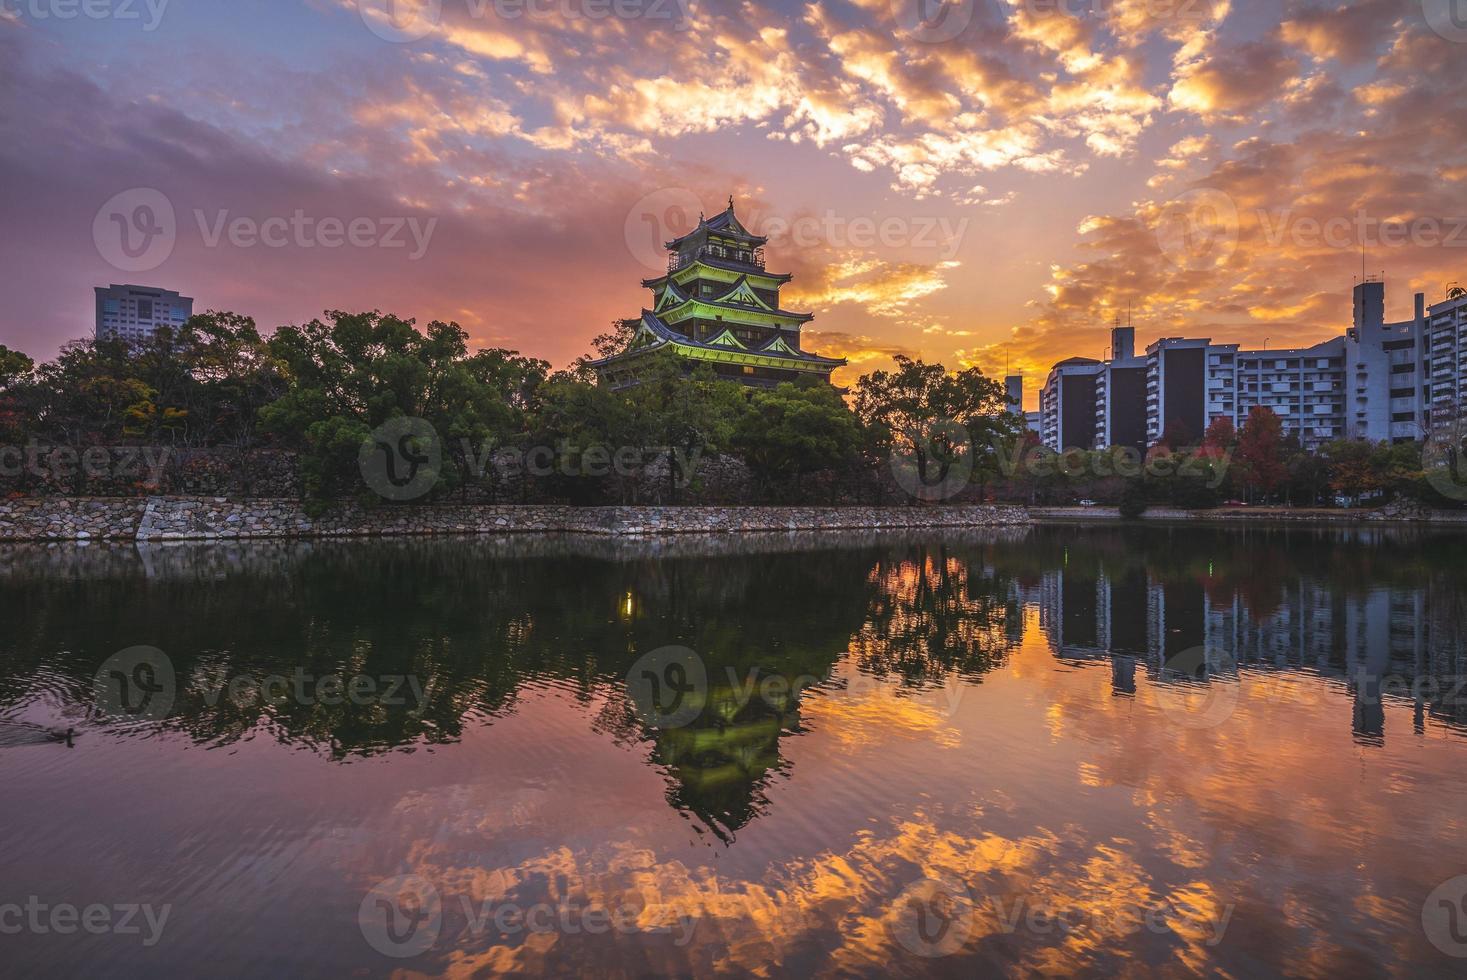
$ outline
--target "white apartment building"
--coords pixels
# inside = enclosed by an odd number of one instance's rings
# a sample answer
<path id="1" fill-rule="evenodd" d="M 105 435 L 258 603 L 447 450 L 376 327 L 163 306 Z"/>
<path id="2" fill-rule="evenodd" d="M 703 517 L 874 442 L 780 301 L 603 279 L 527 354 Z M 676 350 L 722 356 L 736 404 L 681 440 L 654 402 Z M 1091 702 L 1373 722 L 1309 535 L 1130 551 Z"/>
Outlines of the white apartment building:
<path id="1" fill-rule="evenodd" d="M 1198 442 L 1214 418 L 1223 416 L 1240 429 L 1255 406 L 1266 406 L 1280 417 L 1284 430 L 1297 436 L 1307 449 L 1341 437 L 1397 442 L 1424 438 L 1434 413 L 1439 422 L 1454 411 L 1467 417 L 1467 293 L 1458 290 L 1428 309 L 1418 292 L 1413 319 L 1388 324 L 1384 320 L 1384 282 L 1369 278 L 1355 286 L 1353 324 L 1342 336 L 1305 348 L 1244 350 L 1237 344 L 1215 344 L 1211 338 L 1167 337 L 1148 344 L 1143 357 L 1134 357 L 1130 327 L 1113 330 L 1112 359 L 1102 362 L 1074 358 L 1055 366 L 1041 394 L 1041 440 L 1051 448 L 1155 445 L 1171 427 L 1187 443 Z M 1078 418 L 1083 385 L 1069 379 L 1082 374 L 1096 395 L 1088 420 L 1093 435 L 1079 436 L 1086 420 Z M 1144 421 L 1144 435 L 1138 439 L 1138 414 Z"/>
<path id="2" fill-rule="evenodd" d="M 180 328 L 192 314 L 194 298 L 181 296 L 178 292 L 148 286 L 113 284 L 107 287 L 94 287 L 96 302 L 96 339 L 118 338 L 135 343 L 145 342 L 151 338 L 159 327 Z"/>
<path id="3" fill-rule="evenodd" d="M 1456 422 L 1467 416 L 1467 294 L 1456 288 L 1450 292 L 1448 298 L 1424 311 L 1423 341 L 1419 346 L 1423 356 L 1419 369 L 1424 382 L 1421 390 L 1425 428 Z"/>

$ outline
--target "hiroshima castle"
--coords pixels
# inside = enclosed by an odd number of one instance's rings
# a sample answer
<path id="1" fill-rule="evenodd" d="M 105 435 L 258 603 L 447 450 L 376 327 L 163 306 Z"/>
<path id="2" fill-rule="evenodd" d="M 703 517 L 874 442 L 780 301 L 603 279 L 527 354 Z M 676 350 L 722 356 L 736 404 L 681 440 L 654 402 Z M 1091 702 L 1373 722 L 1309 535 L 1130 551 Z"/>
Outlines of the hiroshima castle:
<path id="1" fill-rule="evenodd" d="M 669 252 L 667 274 L 641 282 L 653 292 L 652 309 L 643 309 L 640 318 L 621 322 L 632 333 L 626 351 L 590 363 L 612 388 L 627 388 L 640 382 L 639 367 L 653 351 L 672 350 L 688 369 L 707 363 L 719 377 L 753 387 L 771 387 L 782 382 L 811 377 L 829 384 L 831 371 L 847 363 L 844 359 L 823 357 L 802 349 L 800 330 L 814 315 L 780 309 L 779 290 L 792 276 L 765 271 L 764 238 L 750 233 L 738 222 L 731 197 L 727 210 L 708 220 L 701 215 L 695 229 L 665 244 Z"/>

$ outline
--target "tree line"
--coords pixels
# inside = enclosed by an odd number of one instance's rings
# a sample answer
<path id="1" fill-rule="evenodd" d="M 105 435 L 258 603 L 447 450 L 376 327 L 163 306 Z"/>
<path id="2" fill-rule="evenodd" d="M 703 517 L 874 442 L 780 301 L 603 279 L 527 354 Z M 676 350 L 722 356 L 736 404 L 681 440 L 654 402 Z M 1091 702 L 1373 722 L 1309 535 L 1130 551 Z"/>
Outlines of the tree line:
<path id="1" fill-rule="evenodd" d="M 601 385 L 583 356 L 566 370 L 507 349 L 469 350 L 467 333 L 456 323 L 435 321 L 420 330 L 413 320 L 382 313 L 328 311 L 323 317 L 262 336 L 252 318 L 224 311 L 196 315 L 176 330 L 163 328 L 143 343 L 111 339 L 71 341 L 53 360 L 39 365 L 26 355 L 0 346 L 0 444 L 80 447 L 137 444 L 250 451 L 276 449 L 296 454 L 305 495 L 312 499 L 366 498 L 358 454 L 379 427 L 395 418 L 423 419 L 431 425 L 443 457 L 433 497 L 441 499 L 496 476 L 483 462 L 494 450 L 548 447 L 573 459 L 561 469 L 580 473 L 582 457 L 616 451 L 631 454 L 640 469 L 666 457 L 738 456 L 747 467 L 760 500 L 802 500 L 804 482 L 815 472 L 851 479 L 880 468 L 896 446 L 923 443 L 908 437 L 913 426 L 928 418 L 955 419 L 985 445 L 1017 434 L 1000 385 L 975 369 L 953 373 L 936 364 L 899 358 L 896 370 L 869 373 L 858 381 L 849 400 L 837 389 L 820 382 L 787 383 L 753 391 L 701 368 L 688 373 L 670 352 L 655 352 L 645 360 L 643 384 L 620 392 Z M 638 480 L 565 480 L 560 493 L 574 502 L 629 502 Z M 942 445 L 927 463 L 939 469 L 966 447 Z M 669 465 L 667 495 L 675 500 L 681 483 Z"/>
<path id="2" fill-rule="evenodd" d="M 1257 408 L 1239 431 L 1219 418 L 1195 441 L 1172 425 L 1145 454 L 1129 449 L 1051 453 L 1007 403 L 1002 386 L 976 368 L 959 370 L 898 356 L 892 369 L 863 374 L 847 393 L 813 380 L 751 390 L 700 367 L 689 373 L 670 352 L 652 352 L 645 360 L 642 385 L 617 392 L 599 383 L 585 356 L 564 370 L 509 349 L 469 349 L 467 333 L 456 323 L 435 321 L 420 330 L 414 321 L 383 313 L 329 311 L 323 317 L 262 335 L 252 318 L 228 312 L 203 313 L 142 343 L 113 339 L 73 341 L 44 364 L 0 345 L 0 444 L 76 447 L 142 445 L 292 453 L 307 499 L 369 498 L 359 467 L 359 452 L 381 425 L 402 417 L 426 420 L 440 444 L 442 463 L 431 499 L 448 499 L 499 477 L 483 463 L 491 451 L 548 446 L 564 460 L 563 472 L 582 473 L 585 461 L 615 452 L 634 465 L 603 480 L 561 479 L 554 492 L 575 503 L 637 502 L 657 461 L 663 460 L 657 499 L 675 502 L 688 485 L 672 460 L 736 456 L 747 468 L 756 500 L 772 503 L 830 499 L 832 486 L 848 488 L 845 498 L 889 504 L 899 500 L 996 499 L 1062 504 L 1090 498 L 1136 512 L 1151 503 L 1203 508 L 1232 500 L 1312 505 L 1403 495 L 1439 505 L 1456 503 L 1413 444 L 1385 445 L 1343 439 L 1307 452 L 1268 408 Z M 592 342 L 602 355 L 613 338 L 609 334 Z"/>

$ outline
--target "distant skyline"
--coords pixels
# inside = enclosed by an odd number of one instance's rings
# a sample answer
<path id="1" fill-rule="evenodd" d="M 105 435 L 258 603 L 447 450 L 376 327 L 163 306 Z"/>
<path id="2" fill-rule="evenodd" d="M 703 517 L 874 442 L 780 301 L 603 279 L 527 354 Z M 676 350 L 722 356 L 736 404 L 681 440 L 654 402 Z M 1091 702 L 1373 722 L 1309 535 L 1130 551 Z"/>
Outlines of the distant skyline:
<path id="1" fill-rule="evenodd" d="M 1102 356 L 1115 318 L 1134 321 L 1138 350 L 1160 335 L 1208 336 L 1249 346 L 1300 346 L 1337 336 L 1350 322 L 1350 288 L 1364 270 L 1388 278 L 1386 319 L 1406 318 L 1415 290 L 1440 301 L 1447 283 L 1467 278 L 1467 28 L 1448 16 L 1450 0 L 1370 0 L 1346 4 L 1189 0 L 959 0 L 923 25 L 897 0 L 750 5 L 696 0 L 311 0 L 262 6 L 214 0 L 72 3 L 0 0 L 0 212 L 7 291 L 0 342 L 42 359 L 93 330 L 93 286 L 125 281 L 183 291 L 206 308 L 250 314 L 266 330 L 341 307 L 460 322 L 476 346 L 508 346 L 564 367 L 616 318 L 636 316 L 660 260 L 657 244 L 733 200 L 751 230 L 772 236 L 770 265 L 793 272 L 786 305 L 817 314 L 804 334 L 813 350 L 851 360 L 835 380 L 845 384 L 902 353 L 996 374 L 1024 370 L 1029 408 L 1051 363 L 1071 355 Z"/>

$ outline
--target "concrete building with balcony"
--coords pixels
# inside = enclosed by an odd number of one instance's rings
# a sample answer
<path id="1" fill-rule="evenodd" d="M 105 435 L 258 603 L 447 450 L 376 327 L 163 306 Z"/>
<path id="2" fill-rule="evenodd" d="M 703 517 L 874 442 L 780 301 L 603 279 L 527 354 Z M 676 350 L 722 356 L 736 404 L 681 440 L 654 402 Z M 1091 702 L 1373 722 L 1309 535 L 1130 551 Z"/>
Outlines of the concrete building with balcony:
<path id="1" fill-rule="evenodd" d="M 1104 362 L 1075 357 L 1054 366 L 1041 397 L 1041 440 L 1053 449 L 1156 445 L 1167 434 L 1183 445 L 1197 443 L 1213 420 L 1224 416 L 1240 429 L 1254 408 L 1264 405 L 1278 415 L 1284 429 L 1311 450 L 1340 437 L 1394 442 L 1423 439 L 1432 429 L 1451 420 L 1467 429 L 1467 291 L 1452 288 L 1444 301 L 1426 308 L 1423 294 L 1416 294 L 1412 319 L 1389 323 L 1384 321 L 1385 285 L 1379 279 L 1367 279 L 1355 285 L 1353 323 L 1344 335 L 1304 348 L 1248 350 L 1208 338 L 1165 337 L 1148 344 L 1143 356 L 1135 356 L 1131 327 L 1112 331 L 1112 357 Z M 1084 398 L 1087 385 L 1094 392 L 1093 435 L 1086 438 L 1078 430 L 1085 423 L 1076 401 Z"/>
<path id="2" fill-rule="evenodd" d="M 1345 335 L 1344 403 L 1344 436 L 1375 441 L 1403 441 L 1421 438 L 1424 421 L 1424 389 L 1426 378 L 1423 366 L 1425 323 L 1424 294 L 1415 294 L 1413 319 L 1388 324 L 1384 320 L 1385 282 L 1369 278 L 1354 286 L 1354 322 Z"/>
<path id="3" fill-rule="evenodd" d="M 1148 443 L 1145 407 L 1147 364 L 1145 356 L 1136 356 L 1134 350 L 1134 327 L 1118 327 L 1112 330 L 1111 357 L 1102 366 L 1096 377 L 1096 424 L 1095 447 L 1127 446 L 1144 451 Z"/>
<path id="4" fill-rule="evenodd" d="M 1421 387 L 1421 403 L 1424 410 L 1422 427 L 1428 435 L 1447 426 L 1457 429 L 1467 428 L 1467 292 L 1458 287 L 1451 287 L 1445 300 L 1421 311 L 1422 328 L 1421 358 L 1419 369 L 1423 383 Z"/>
<path id="5" fill-rule="evenodd" d="M 1095 447 L 1097 427 L 1097 377 L 1104 368 L 1103 362 L 1091 358 L 1075 357 L 1056 364 L 1052 369 L 1041 391 L 1040 408 L 1040 439 L 1043 444 L 1057 450 L 1069 448 L 1091 449 Z"/>

